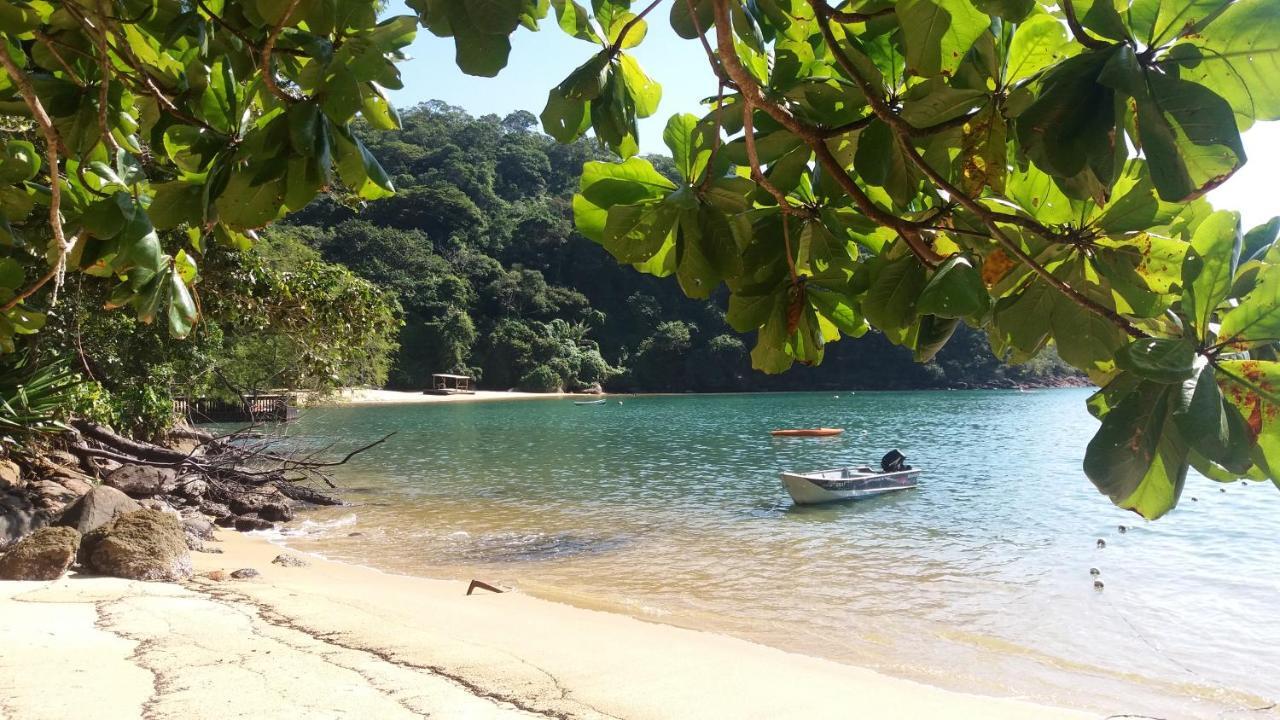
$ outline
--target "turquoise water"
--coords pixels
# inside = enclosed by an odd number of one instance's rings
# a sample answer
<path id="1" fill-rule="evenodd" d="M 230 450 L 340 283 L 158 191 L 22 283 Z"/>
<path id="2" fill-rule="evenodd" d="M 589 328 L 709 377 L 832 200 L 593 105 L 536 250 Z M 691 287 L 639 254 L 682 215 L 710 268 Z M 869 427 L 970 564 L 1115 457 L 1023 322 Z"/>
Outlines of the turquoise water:
<path id="1" fill-rule="evenodd" d="M 625 612 L 656 621 L 726 632 L 798 652 L 820 655 L 950 687 L 1098 710 L 1182 717 L 1268 717 L 1252 709 L 1280 698 L 1280 540 L 1275 532 L 1280 495 L 1270 484 L 1224 485 L 1192 476 L 1179 509 L 1154 524 L 1113 508 L 1079 470 L 1084 447 L 1097 424 L 1083 409 L 1089 391 L 816 393 L 614 398 L 605 406 L 578 407 L 565 400 L 308 409 L 287 431 L 303 443 L 327 436 L 355 444 L 394 431 L 397 435 L 337 474 L 351 507 L 313 511 L 287 530 L 291 546 L 400 572 L 485 580 L 575 604 Z M 894 446 L 926 471 L 919 489 L 860 503 L 794 508 L 776 478 L 780 469 L 816 469 L 875 460 Z M 838 439 L 773 439 L 770 428 L 820 426 L 845 427 Z M 1097 568 L 1106 589 L 1095 590 L 1090 568 Z"/>

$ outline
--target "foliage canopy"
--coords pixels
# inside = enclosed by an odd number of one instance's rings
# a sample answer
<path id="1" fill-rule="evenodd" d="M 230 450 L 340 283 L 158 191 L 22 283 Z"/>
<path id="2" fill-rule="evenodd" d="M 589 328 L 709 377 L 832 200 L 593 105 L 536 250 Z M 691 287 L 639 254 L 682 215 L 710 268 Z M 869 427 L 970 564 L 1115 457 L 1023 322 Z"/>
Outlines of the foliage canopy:
<path id="1" fill-rule="evenodd" d="M 13 251 L 44 255 L 50 271 L 33 282 L 16 263 L 0 262 L 0 344 L 39 330 L 44 316 L 25 301 L 68 268 L 111 280 L 110 306 L 132 306 L 143 321 L 164 317 L 173 335 L 187 335 L 196 319 L 197 262 L 210 243 L 246 246 L 256 230 L 326 191 L 369 200 L 392 194 L 391 178 L 350 126 L 358 114 L 374 127 L 395 128 L 399 122 L 383 91 L 401 86 L 395 62 L 420 25 L 455 42 L 459 67 L 474 75 L 494 75 L 508 63 L 511 33 L 548 23 L 596 48 L 584 63 L 551 90 L 541 118 L 547 133 L 564 142 L 590 131 L 622 161 L 587 163 L 573 207 L 579 230 L 640 272 L 675 277 L 684 293 L 701 298 L 727 285 L 731 325 L 758 334 L 752 363 L 771 373 L 822 360 L 827 343 L 874 327 L 924 360 L 934 356 L 962 322 L 986 329 L 1001 356 L 1027 359 L 1052 341 L 1063 358 L 1105 386 L 1089 403 L 1103 425 L 1086 452 L 1085 472 L 1116 504 L 1154 518 L 1174 507 L 1189 465 L 1216 479 L 1280 478 L 1280 248 L 1276 222 L 1243 233 L 1237 214 L 1212 210 L 1201 197 L 1246 162 L 1239 132 L 1280 115 L 1280 91 L 1269 80 L 1280 67 L 1280 8 L 1271 0 L 1060 0 L 911 0 L 827 3 L 823 0 L 668 0 L 669 19 L 678 34 L 703 45 L 720 87 L 705 116 L 677 115 L 663 133 L 679 175 L 673 181 L 639 158 L 636 119 L 656 113 L 662 90 L 631 55 L 660 0 L 632 9 L 630 0 L 411 0 L 416 15 L 376 19 L 377 2 L 362 0 L 73 0 L 3 0 L 0 110 L 22 118 L 0 152 L 5 238 Z"/>

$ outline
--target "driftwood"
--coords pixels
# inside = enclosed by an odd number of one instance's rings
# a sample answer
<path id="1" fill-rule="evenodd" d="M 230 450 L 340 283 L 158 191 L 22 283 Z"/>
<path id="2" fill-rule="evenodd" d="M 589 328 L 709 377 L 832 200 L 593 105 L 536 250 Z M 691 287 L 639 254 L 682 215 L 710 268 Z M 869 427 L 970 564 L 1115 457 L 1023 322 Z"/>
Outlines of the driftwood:
<path id="1" fill-rule="evenodd" d="M 90 466 L 94 459 L 108 460 L 125 465 L 142 465 L 172 469 L 181 476 L 194 476 L 204 481 L 206 488 L 204 495 L 212 502 L 227 504 L 247 496 L 279 494 L 291 500 L 318 505 L 342 505 L 341 501 L 304 483 L 324 482 L 330 488 L 336 487 L 326 474 L 329 469 L 345 464 L 358 455 L 385 442 L 391 434 L 349 452 L 334 461 L 324 456 L 334 445 L 304 452 L 277 452 L 274 447 L 278 441 L 255 434 L 252 426 L 225 436 L 216 436 L 203 431 L 184 429 L 170 435 L 197 441 L 189 453 L 121 436 L 105 426 L 85 420 L 74 420 L 68 439 L 68 450 Z"/>

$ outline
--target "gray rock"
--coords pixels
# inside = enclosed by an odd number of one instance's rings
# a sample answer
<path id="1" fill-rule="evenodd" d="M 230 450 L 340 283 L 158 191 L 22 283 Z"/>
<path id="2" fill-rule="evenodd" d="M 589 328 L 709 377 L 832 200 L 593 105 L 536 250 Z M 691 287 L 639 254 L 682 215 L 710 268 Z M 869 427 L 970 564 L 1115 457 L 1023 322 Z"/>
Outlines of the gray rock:
<path id="1" fill-rule="evenodd" d="M 182 523 L 184 531 L 187 534 L 203 540 L 210 540 L 214 539 L 214 524 L 202 517 L 191 515 L 186 515 L 182 517 Z"/>
<path id="2" fill-rule="evenodd" d="M 271 522 L 254 516 L 242 515 L 234 518 L 232 526 L 238 531 L 243 532 L 272 529 L 275 525 Z"/>
<path id="3" fill-rule="evenodd" d="M 72 471 L 64 471 L 51 476 L 50 478 L 78 497 L 88 493 L 94 486 L 90 478 L 86 475 Z"/>
<path id="4" fill-rule="evenodd" d="M 272 564 L 279 565 L 285 567 L 308 567 L 310 563 L 303 559 L 293 555 L 281 554 L 276 557 L 272 560 Z"/>
<path id="5" fill-rule="evenodd" d="M 142 498 L 171 493 L 176 487 L 176 473 L 173 469 L 140 465 L 124 465 L 107 475 L 105 483 L 116 488 L 135 498 Z"/>
<path id="6" fill-rule="evenodd" d="M 0 557 L 0 580 L 55 580 L 63 575 L 75 559 L 81 539 L 80 534 L 73 529 L 65 527 L 46 527 L 37 530 L 16 544 Z"/>
<path id="7" fill-rule="evenodd" d="M 53 449 L 43 451 L 44 458 L 54 464 L 69 468 L 78 470 L 81 466 L 80 459 L 75 455 L 69 452 L 62 450 Z"/>
<path id="8" fill-rule="evenodd" d="M 138 501 L 140 505 L 146 508 L 157 510 L 169 514 L 173 515 L 181 520 L 181 514 L 169 503 L 164 500 L 157 498 L 146 498 Z"/>
<path id="9" fill-rule="evenodd" d="M 60 511 L 69 503 L 77 499 L 79 495 L 53 480 L 42 479 L 27 484 L 27 490 L 32 496 L 36 506 L 52 511 Z"/>
<path id="10" fill-rule="evenodd" d="M 208 554 L 223 554 L 224 552 L 221 548 L 209 546 L 205 545 L 196 551 Z"/>
<path id="11" fill-rule="evenodd" d="M 258 513 L 266 504 L 281 503 L 284 499 L 276 488 L 269 486 L 263 486 L 262 488 L 253 492 L 247 492 L 231 499 L 228 505 L 232 513 L 240 515 Z"/>
<path id="12" fill-rule="evenodd" d="M 198 474 L 188 474 L 178 478 L 177 481 L 176 493 L 187 498 L 197 499 L 202 498 L 209 488 L 206 480 Z"/>
<path id="13" fill-rule="evenodd" d="M 207 498 L 202 498 L 197 506 L 202 514 L 215 518 L 221 518 L 232 514 L 229 508 L 225 505 L 211 501 Z"/>
<path id="14" fill-rule="evenodd" d="M 25 493 L 12 490 L 0 489 L 0 549 L 18 540 L 36 529 L 47 525 L 50 519 L 50 514 L 47 510 L 36 507 Z"/>
<path id="15" fill-rule="evenodd" d="M 86 534 L 124 514 L 142 509 L 141 505 L 116 488 L 105 486 L 99 486 L 93 488 L 65 509 L 56 524 L 74 528 L 82 534 Z"/>
<path id="16" fill-rule="evenodd" d="M 175 516 L 151 509 L 142 509 L 121 516 L 84 536 L 79 556 L 80 561 L 95 572 L 112 576 L 145 581 L 175 581 L 190 577 L 192 573 L 191 559 L 181 524 Z"/>
<path id="17" fill-rule="evenodd" d="M 250 568 L 241 568 L 230 573 L 230 577 L 234 579 L 248 579 L 257 577 L 261 574 L 256 569 Z"/>
<path id="18" fill-rule="evenodd" d="M 257 514 L 264 520 L 286 522 L 292 520 L 294 516 L 293 511 L 289 504 L 282 502 L 267 503 L 262 505 Z"/>

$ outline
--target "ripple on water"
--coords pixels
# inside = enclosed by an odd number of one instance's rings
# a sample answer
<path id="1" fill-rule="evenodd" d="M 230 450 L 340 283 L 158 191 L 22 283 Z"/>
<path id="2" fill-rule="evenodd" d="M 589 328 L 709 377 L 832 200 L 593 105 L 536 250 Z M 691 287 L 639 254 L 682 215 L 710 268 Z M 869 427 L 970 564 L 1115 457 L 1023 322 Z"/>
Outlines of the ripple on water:
<path id="1" fill-rule="evenodd" d="M 791 649 L 851 661 L 943 685 L 1108 710 L 1180 717 L 1226 712 L 1280 693 L 1276 674 L 1238 670 L 1280 666 L 1280 626 L 1274 602 L 1280 587 L 1280 547 L 1274 532 L 1275 488 L 1255 483 L 1219 494 L 1217 484 L 1191 476 L 1186 493 L 1200 497 L 1153 524 L 1111 507 L 1080 473 L 1081 454 L 1097 423 L 1083 410 L 1087 390 L 1022 393 L 1005 392 L 801 394 L 632 398 L 623 406 L 578 407 L 558 401 L 437 406 L 355 407 L 307 411 L 287 432 L 361 442 L 395 430 L 395 439 L 339 471 L 342 485 L 359 488 L 358 523 L 348 507 L 312 512 L 290 543 L 397 571 L 462 577 L 479 568 L 490 578 L 541 594 L 628 612 L 658 613 L 666 622 L 716 629 Z M 925 473 L 920 489 L 853 505 L 794 508 L 779 485 L 776 472 L 873 462 L 889 447 L 901 447 Z M 818 425 L 846 427 L 841 437 L 783 441 L 767 435 L 771 428 Z M 1095 592 L 1090 567 L 1099 567 L 1106 591 Z"/>

